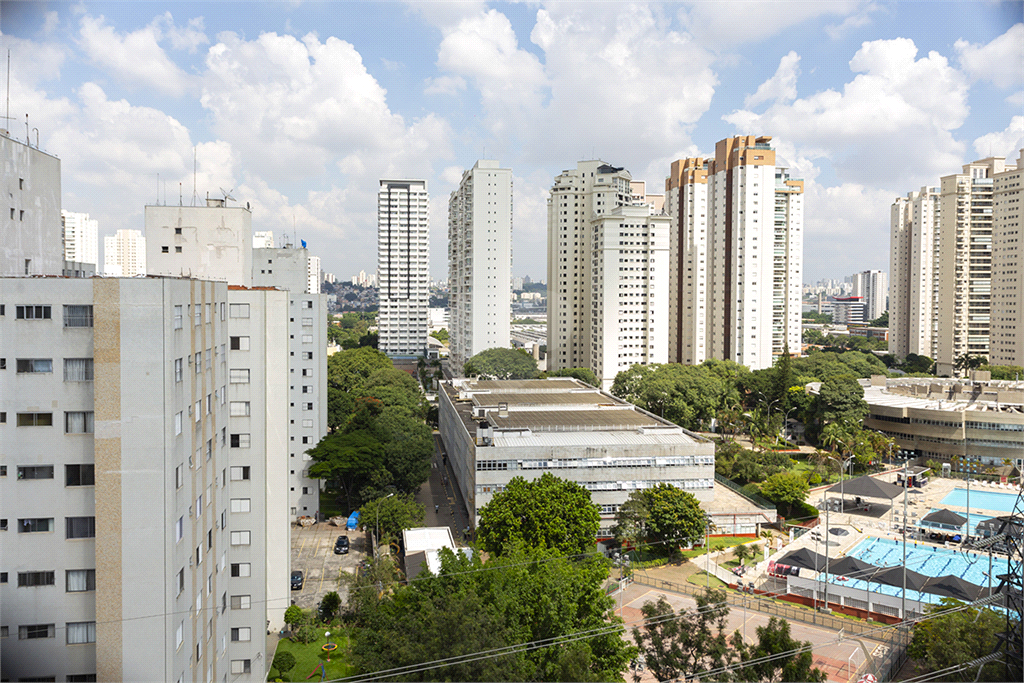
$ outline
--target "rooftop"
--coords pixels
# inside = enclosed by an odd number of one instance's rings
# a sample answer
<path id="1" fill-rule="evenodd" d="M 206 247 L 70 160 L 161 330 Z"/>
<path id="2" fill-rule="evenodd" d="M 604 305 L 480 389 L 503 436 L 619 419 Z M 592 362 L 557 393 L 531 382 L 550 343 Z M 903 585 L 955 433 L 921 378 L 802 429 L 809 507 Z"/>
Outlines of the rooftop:
<path id="1" fill-rule="evenodd" d="M 868 405 L 900 408 L 908 408 L 958 412 L 972 411 L 1024 416 L 1024 381 L 992 380 L 976 381 L 942 378 L 903 378 L 899 379 L 887 379 L 883 385 L 874 380 L 860 380 Z M 816 393 L 819 383 L 817 388 L 811 385 L 812 393 Z"/>

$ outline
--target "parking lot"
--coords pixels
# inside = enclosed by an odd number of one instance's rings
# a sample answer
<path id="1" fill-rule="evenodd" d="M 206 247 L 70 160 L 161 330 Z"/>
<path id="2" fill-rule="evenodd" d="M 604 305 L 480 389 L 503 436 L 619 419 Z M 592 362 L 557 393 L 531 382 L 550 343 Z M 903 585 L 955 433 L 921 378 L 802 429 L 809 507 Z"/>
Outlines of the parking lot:
<path id="1" fill-rule="evenodd" d="M 315 608 L 325 594 L 331 591 L 338 591 L 344 604 L 348 593 L 338 580 L 341 571 L 354 573 L 360 561 L 367 556 L 369 545 L 366 535 L 355 531 L 350 532 L 322 521 L 309 527 L 294 526 L 292 530 L 291 571 L 301 570 L 305 576 L 302 590 L 291 590 L 292 602 L 305 609 Z M 350 540 L 350 553 L 343 555 L 334 554 L 335 540 L 341 535 L 347 535 Z"/>

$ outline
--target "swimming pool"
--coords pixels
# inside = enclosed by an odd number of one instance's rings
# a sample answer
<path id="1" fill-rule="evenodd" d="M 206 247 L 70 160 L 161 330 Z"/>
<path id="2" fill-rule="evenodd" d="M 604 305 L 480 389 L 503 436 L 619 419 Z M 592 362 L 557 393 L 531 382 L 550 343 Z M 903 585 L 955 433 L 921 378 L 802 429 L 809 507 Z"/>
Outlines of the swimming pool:
<path id="1" fill-rule="evenodd" d="M 906 568 L 933 578 L 952 574 L 972 583 L 987 588 L 989 584 L 989 559 L 987 555 L 980 555 L 930 546 L 916 546 L 908 541 L 906 549 Z M 846 554 L 879 567 L 903 567 L 903 542 L 874 537 L 868 537 L 861 541 Z M 992 585 L 994 590 L 998 585 L 997 575 L 1008 573 L 1008 562 L 1005 558 L 993 557 L 992 566 Z M 902 587 L 871 582 L 870 592 L 894 596 L 901 595 Z M 845 581 L 838 581 L 836 576 L 831 576 L 831 583 L 865 591 L 870 587 L 866 581 L 850 577 Z M 937 604 L 942 598 L 936 594 L 907 590 L 907 598 Z"/>
<path id="2" fill-rule="evenodd" d="M 1016 493 L 1003 493 L 981 490 L 971 489 L 970 496 L 971 509 L 977 509 L 999 511 L 1008 513 L 1013 512 L 1017 497 Z M 962 508 L 967 508 L 967 489 L 956 488 L 942 499 L 941 505 Z"/>

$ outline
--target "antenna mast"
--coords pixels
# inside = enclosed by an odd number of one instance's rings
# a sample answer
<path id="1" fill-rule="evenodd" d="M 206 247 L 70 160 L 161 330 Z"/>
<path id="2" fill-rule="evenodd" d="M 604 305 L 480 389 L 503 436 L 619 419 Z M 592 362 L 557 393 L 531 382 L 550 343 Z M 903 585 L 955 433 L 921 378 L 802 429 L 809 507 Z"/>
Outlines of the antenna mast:
<path id="1" fill-rule="evenodd" d="M 9 115 L 10 101 L 10 73 L 11 51 L 12 50 L 8 49 L 7 72 L 7 84 L 6 103 L 5 126 L 9 127 L 9 123 L 10 119 Z"/>
<path id="2" fill-rule="evenodd" d="M 197 198 L 197 156 L 197 149 L 198 148 L 194 147 L 194 162 L 193 185 L 193 189 L 192 204 L 193 208 L 196 204 Z"/>

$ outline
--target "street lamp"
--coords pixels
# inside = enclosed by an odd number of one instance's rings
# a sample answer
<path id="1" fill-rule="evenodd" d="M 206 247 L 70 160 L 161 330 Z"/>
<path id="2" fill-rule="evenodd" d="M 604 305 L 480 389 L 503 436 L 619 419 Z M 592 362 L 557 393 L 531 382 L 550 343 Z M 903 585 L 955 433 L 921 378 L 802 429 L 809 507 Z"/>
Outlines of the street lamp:
<path id="1" fill-rule="evenodd" d="M 826 497 L 826 531 L 824 539 L 825 547 L 825 572 L 824 585 L 825 609 L 828 609 L 829 561 L 829 548 L 830 506 Z M 845 463 L 841 460 L 833 456 L 826 456 L 826 459 L 832 460 L 841 466 L 842 470 L 845 471 L 845 464 L 855 457 L 851 455 L 849 459 Z M 845 498 L 842 475 L 841 471 L 841 491 L 842 509 L 845 510 Z"/>
<path id="2" fill-rule="evenodd" d="M 392 497 L 395 493 L 391 493 L 386 496 L 378 500 L 376 508 L 376 534 L 374 548 L 374 559 L 376 559 L 377 553 L 377 547 L 379 544 L 380 537 L 379 532 L 379 512 L 381 503 L 386 499 Z"/>

